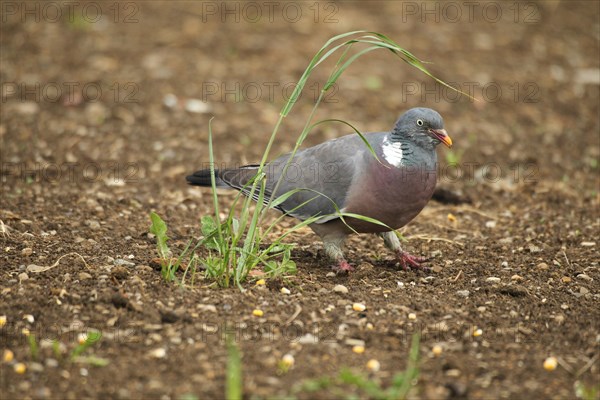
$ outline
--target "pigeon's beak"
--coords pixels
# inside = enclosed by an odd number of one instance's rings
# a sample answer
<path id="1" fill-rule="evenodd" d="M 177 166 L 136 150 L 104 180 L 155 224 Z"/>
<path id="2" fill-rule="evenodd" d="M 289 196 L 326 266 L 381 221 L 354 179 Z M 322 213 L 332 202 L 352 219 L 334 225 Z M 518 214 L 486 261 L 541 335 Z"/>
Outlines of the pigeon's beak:
<path id="1" fill-rule="evenodd" d="M 449 148 L 452 147 L 452 143 L 453 144 L 451 139 L 448 135 L 445 129 L 430 129 L 429 132 L 438 139 L 445 145 Z"/>

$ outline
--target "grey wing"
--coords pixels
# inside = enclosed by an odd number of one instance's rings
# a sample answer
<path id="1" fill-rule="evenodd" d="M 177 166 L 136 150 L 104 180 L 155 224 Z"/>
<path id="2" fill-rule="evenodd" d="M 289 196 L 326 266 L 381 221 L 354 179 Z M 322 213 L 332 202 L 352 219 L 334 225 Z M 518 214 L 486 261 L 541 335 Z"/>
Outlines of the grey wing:
<path id="1" fill-rule="evenodd" d="M 353 183 L 362 171 L 366 169 L 367 163 L 376 161 L 359 135 L 353 134 L 334 139 L 308 149 L 299 151 L 289 163 L 284 173 L 284 167 L 290 156 L 289 154 L 282 156 L 267 165 L 267 191 L 271 197 L 276 197 L 297 189 L 295 193 L 278 206 L 280 210 L 301 220 L 320 215 L 324 217 L 317 223 L 322 223 L 335 218 L 334 214 L 344 208 L 347 195 Z M 375 150 L 381 143 L 386 133 L 372 133 L 365 136 Z M 282 178 L 275 195 L 273 195 L 277 181 Z"/>

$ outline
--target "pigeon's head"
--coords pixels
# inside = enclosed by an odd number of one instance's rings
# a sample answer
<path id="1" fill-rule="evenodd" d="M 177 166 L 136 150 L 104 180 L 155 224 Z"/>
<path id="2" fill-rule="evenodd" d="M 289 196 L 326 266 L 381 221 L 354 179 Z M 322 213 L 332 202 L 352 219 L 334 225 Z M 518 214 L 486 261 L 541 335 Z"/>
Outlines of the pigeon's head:
<path id="1" fill-rule="evenodd" d="M 441 143 L 445 144 L 448 148 L 452 146 L 452 141 L 444 128 L 443 119 L 439 113 L 429 108 L 412 108 L 402 115 L 397 122 L 392 133 L 392 138 L 408 140 L 423 147 L 429 148 L 433 148 Z"/>

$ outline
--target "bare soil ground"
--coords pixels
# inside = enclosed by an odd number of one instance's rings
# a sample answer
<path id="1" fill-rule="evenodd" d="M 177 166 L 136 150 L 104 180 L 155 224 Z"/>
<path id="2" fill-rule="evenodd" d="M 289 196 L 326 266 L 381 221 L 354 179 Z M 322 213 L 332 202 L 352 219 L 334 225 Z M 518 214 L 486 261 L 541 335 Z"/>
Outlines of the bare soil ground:
<path id="1" fill-rule="evenodd" d="M 412 333 L 421 334 L 419 376 L 409 396 L 416 398 L 575 398 L 579 387 L 599 387 L 599 256 L 599 77 L 600 6 L 598 2 L 481 2 L 472 9 L 460 2 L 367 2 L 277 3 L 274 8 L 257 2 L 260 15 L 240 3 L 204 3 L 180 2 L 78 3 L 72 16 L 64 10 L 60 18 L 43 3 L 3 1 L 0 73 L 2 84 L 1 122 L 0 286 L 1 350 L 14 353 L 0 363 L 1 398 L 220 398 L 224 396 L 227 330 L 234 335 L 242 353 L 245 398 L 366 396 L 349 385 L 310 393 L 297 388 L 308 379 L 336 376 L 344 366 L 388 386 L 394 373 L 405 369 Z M 358 28 L 382 32 L 428 62 L 433 73 L 473 94 L 478 102 L 454 95 L 387 53 L 377 52 L 350 67 L 317 116 L 345 119 L 365 131 L 388 130 L 400 113 L 415 105 L 438 109 L 455 144 L 452 154 L 440 149 L 440 187 L 456 193 L 460 202 L 434 201 L 403 230 L 410 252 L 432 257 L 433 272 L 401 271 L 376 237 L 354 237 L 348 244 L 348 258 L 357 270 L 348 276 L 327 276 L 330 267 L 315 236 L 307 230 L 291 236 L 299 274 L 261 287 L 250 281 L 243 292 L 237 289 L 209 289 L 199 276 L 193 289 L 165 283 L 151 264 L 156 255 L 154 241 L 147 233 L 152 209 L 166 220 L 174 248 L 182 248 L 190 237 L 199 235 L 199 217 L 213 212 L 209 191 L 185 186 L 184 176 L 208 161 L 207 126 L 212 115 L 217 160 L 227 164 L 258 161 L 286 95 L 318 48 L 331 36 Z M 286 121 L 272 154 L 290 151 L 329 69 L 325 65 Z M 106 367 L 68 361 L 66 355 L 90 328 L 102 332 L 102 339 L 85 353 L 110 361 Z M 307 146 L 349 132 L 333 124 L 312 132 Z M 29 329 L 41 343 L 34 358 L 22 329 Z M 293 354 L 295 365 L 285 374 L 277 366 L 284 354 Z M 205 100 L 209 110 L 185 108 L 185 99 Z M 552 372 L 542 368 L 546 357 L 556 357 L 559 366 Z M 62 342 L 61 358 L 50 348 L 53 338 Z M 380 371 L 367 370 L 369 359 L 379 360 Z M 225 210 L 234 197 L 224 194 L 220 199 Z M 352 310 L 354 301 L 367 305 L 363 313 Z M 351 349 L 362 340 L 365 350 L 361 355 Z M 335 285 L 348 287 L 348 294 L 332 291 Z M 167 106 L 172 93 L 181 103 Z M 261 318 L 251 314 L 255 308 L 265 311 Z M 441 355 L 432 354 L 434 345 L 442 346 Z M 17 371 L 16 362 L 25 363 L 26 371 Z M 36 273 L 34 265 L 53 268 Z M 292 294 L 280 293 L 283 284 Z"/>

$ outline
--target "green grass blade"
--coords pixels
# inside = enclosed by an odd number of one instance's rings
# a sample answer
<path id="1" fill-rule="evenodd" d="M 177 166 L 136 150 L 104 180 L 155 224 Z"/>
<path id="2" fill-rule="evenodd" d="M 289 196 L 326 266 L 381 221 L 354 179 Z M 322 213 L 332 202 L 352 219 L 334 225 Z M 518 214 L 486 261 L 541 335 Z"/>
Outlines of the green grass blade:
<path id="1" fill-rule="evenodd" d="M 227 358 L 225 398 L 228 400 L 241 400 L 243 391 L 242 366 L 241 356 L 238 347 L 230 335 L 227 335 Z"/>

